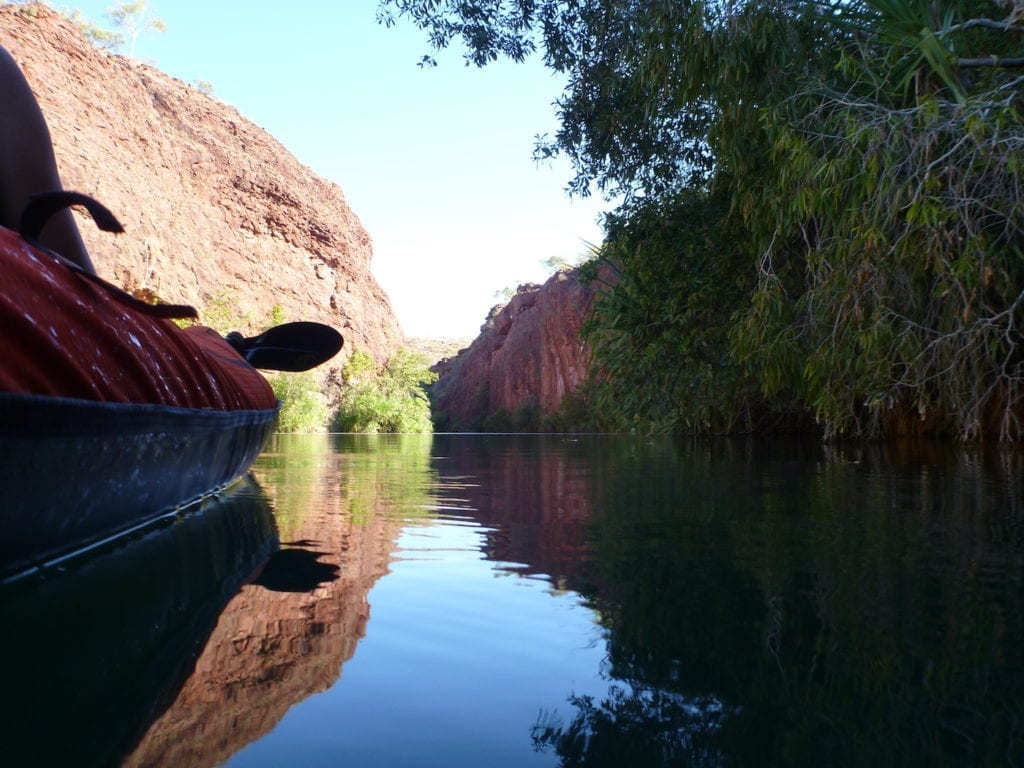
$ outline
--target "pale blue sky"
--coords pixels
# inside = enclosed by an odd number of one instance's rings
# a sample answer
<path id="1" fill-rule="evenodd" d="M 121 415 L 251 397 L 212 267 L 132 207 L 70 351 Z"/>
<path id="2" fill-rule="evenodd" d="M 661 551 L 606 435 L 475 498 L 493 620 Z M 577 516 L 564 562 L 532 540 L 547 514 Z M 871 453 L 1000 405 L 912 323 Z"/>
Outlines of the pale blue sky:
<path id="1" fill-rule="evenodd" d="M 168 31 L 141 35 L 134 54 L 184 82 L 208 81 L 220 99 L 272 134 L 314 172 L 337 183 L 374 241 L 374 274 L 388 294 L 405 332 L 410 336 L 474 338 L 498 292 L 521 281 L 542 281 L 548 274 L 541 262 L 555 255 L 573 259 L 601 238 L 596 216 L 608 207 L 597 198 L 571 202 L 564 188 L 572 173 L 565 163 L 539 168 L 531 159 L 535 133 L 553 132 L 557 124 L 552 104 L 562 88 L 537 59 L 522 65 L 501 62 L 482 69 L 464 66 L 459 51 L 439 55 L 437 69 L 419 69 L 420 55 L 430 52 L 424 35 L 407 23 L 388 29 L 376 23 L 377 0 L 310 0 L 230 2 L 205 0 L 163 0 L 153 5 Z M 94 22 L 109 26 L 103 16 L 111 1 L 69 3 Z"/>

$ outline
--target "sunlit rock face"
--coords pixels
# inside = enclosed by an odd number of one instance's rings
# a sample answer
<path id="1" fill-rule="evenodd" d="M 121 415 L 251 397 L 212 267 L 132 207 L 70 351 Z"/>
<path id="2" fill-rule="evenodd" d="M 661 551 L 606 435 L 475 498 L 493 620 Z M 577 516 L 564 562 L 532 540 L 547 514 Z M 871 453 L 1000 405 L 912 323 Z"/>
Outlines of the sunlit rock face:
<path id="1" fill-rule="evenodd" d="M 488 417 L 503 411 L 513 416 L 528 409 L 538 409 L 540 413 L 551 414 L 560 407 L 566 395 L 577 390 L 587 376 L 589 353 L 580 336 L 580 330 L 587 317 L 596 288 L 582 284 L 575 270 L 566 269 L 555 273 L 544 285 L 524 284 L 504 307 L 494 308 L 477 339 L 457 356 L 438 364 L 439 381 L 433 387 L 434 411 L 441 427 L 457 431 L 478 429 Z"/>
<path id="2" fill-rule="evenodd" d="M 0 5 L 0 42 L 21 66 L 48 120 L 64 187 L 91 195 L 111 209 L 124 225 L 125 233 L 115 238 L 81 218 L 80 228 L 101 276 L 130 289 L 148 289 L 167 302 L 197 305 L 207 323 L 238 323 L 243 331 L 265 326 L 273 308 L 287 320 L 318 320 L 338 328 L 346 338 L 346 350 L 364 349 L 381 362 L 391 357 L 403 338 L 388 298 L 371 274 L 372 242 L 338 186 L 315 175 L 272 137 L 229 106 L 145 64 L 102 52 L 89 43 L 69 20 L 44 6 Z M 341 366 L 344 354 L 332 363 Z"/>

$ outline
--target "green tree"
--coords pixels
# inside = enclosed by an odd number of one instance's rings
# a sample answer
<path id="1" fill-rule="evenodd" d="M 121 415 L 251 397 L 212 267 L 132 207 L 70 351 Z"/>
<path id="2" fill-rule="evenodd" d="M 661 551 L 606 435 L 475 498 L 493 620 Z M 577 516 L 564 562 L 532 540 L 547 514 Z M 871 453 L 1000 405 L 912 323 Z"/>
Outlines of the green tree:
<path id="1" fill-rule="evenodd" d="M 353 352 L 343 370 L 344 384 L 341 397 L 341 403 L 332 425 L 337 431 L 352 432 L 424 433 L 432 431 L 429 402 L 425 388 L 436 379 L 436 374 L 430 371 L 425 357 L 403 349 L 398 351 L 381 372 L 377 374 L 375 363 L 370 355 L 361 351 Z"/>
<path id="2" fill-rule="evenodd" d="M 128 53 L 129 58 L 135 58 L 135 47 L 138 39 L 144 31 L 166 32 L 166 23 L 156 15 L 152 7 L 146 0 L 138 0 L 134 2 L 128 2 L 109 8 L 105 15 L 114 25 L 123 31 L 123 39 L 127 40 L 129 48 Z"/>
<path id="3" fill-rule="evenodd" d="M 105 29 L 86 19 L 80 10 L 74 9 L 68 18 L 89 41 L 98 48 L 109 51 L 115 50 L 124 44 L 124 36 L 114 31 Z"/>
<path id="4" fill-rule="evenodd" d="M 729 226 L 727 196 L 688 190 L 670 198 L 637 199 L 607 219 L 607 243 L 581 274 L 584 279 L 601 281 L 603 272 L 611 272 L 613 283 L 596 294 L 592 316 L 583 329 L 598 368 L 591 398 L 595 410 L 611 420 L 608 426 L 618 431 L 699 432 L 746 432 L 762 429 L 777 415 L 766 405 L 756 385 L 730 356 L 729 325 L 721 320 L 742 309 L 754 283 L 741 238 Z"/>
<path id="5" fill-rule="evenodd" d="M 506 305 L 516 294 L 520 286 L 524 284 L 522 280 L 517 280 L 501 289 L 495 291 L 493 295 L 494 299 Z"/>
<path id="6" fill-rule="evenodd" d="M 1021 438 L 1024 362 L 1016 328 L 1024 321 L 1019 149 L 1024 140 L 1019 72 L 1020 21 L 990 18 L 995 4 L 864 0 L 825 20 L 836 42 L 837 62 L 830 72 L 800 78 L 788 99 L 778 99 L 762 129 L 773 182 L 759 186 L 747 177 L 737 178 L 733 193 L 744 208 L 743 224 L 752 232 L 759 259 L 759 285 L 734 332 L 738 352 L 748 360 L 770 394 L 778 385 L 796 391 L 831 435 L 879 435 L 895 432 L 925 431 L 974 438 L 993 433 L 1006 440 Z"/>
<path id="7" fill-rule="evenodd" d="M 311 372 L 289 373 L 280 372 L 267 375 L 275 395 L 282 403 L 278 421 L 277 430 L 281 432 L 311 432 L 324 431 L 330 420 L 330 411 L 327 400 L 315 375 Z"/>
<path id="8" fill-rule="evenodd" d="M 536 50 L 568 83 L 557 104 L 561 127 L 537 148 L 540 155 L 564 154 L 577 170 L 569 189 L 584 194 L 592 187 L 624 197 L 617 221 L 657 228 L 648 211 L 666 211 L 660 247 L 645 246 L 627 259 L 622 249 L 636 242 L 635 228 L 612 224 L 605 245 L 624 277 L 615 288 L 623 313 L 605 313 L 623 361 L 659 350 L 661 375 L 640 382 L 652 410 L 638 418 L 661 423 L 666 396 L 672 404 L 706 383 L 707 368 L 692 364 L 695 347 L 673 319 L 707 315 L 707 322 L 729 333 L 720 371 L 741 371 L 780 412 L 794 402 L 817 419 L 828 436 L 872 436 L 911 431 L 1019 439 L 1024 432 L 1024 347 L 1018 330 L 1024 322 L 1024 224 L 1020 198 L 1022 47 L 1020 5 L 976 0 L 835 0 L 828 2 L 717 0 L 446 0 L 381 0 L 380 17 L 387 24 L 404 18 L 426 31 L 432 46 L 463 42 L 469 62 L 482 65 L 503 55 L 519 61 Z M 681 218 L 701 196 L 725 202 L 715 227 L 727 240 L 707 243 L 713 255 L 702 265 L 687 248 L 706 234 L 705 222 Z M 731 278 L 690 295 L 677 263 L 682 260 L 714 274 L 745 273 L 740 297 Z M 731 390 L 746 398 L 746 386 Z"/>

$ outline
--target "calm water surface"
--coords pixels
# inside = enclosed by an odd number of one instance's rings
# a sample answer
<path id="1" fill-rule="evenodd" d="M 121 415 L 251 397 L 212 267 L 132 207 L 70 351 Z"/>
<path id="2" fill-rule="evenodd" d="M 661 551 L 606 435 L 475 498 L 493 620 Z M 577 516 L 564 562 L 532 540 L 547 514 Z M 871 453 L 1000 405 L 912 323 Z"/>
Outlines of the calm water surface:
<path id="1" fill-rule="evenodd" d="M 804 442 L 685 442 L 625 436 L 275 436 L 246 481 L 215 504 L 53 572 L 0 587 L 0 652 L 5 662 L 2 765 L 253 766 L 808 766 L 961 765 L 1024 766 L 1024 465 L 1020 454 L 918 446 L 826 449 Z"/>

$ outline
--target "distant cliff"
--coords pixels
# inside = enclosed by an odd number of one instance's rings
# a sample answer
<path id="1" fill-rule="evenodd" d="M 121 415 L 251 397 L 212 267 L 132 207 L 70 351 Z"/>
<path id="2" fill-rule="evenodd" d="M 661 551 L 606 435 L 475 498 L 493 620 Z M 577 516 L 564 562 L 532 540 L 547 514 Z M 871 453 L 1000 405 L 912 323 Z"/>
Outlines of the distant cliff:
<path id="1" fill-rule="evenodd" d="M 435 368 L 440 377 L 431 390 L 435 427 L 439 430 L 462 431 L 494 431 L 536 429 L 541 427 L 546 417 L 558 412 L 568 394 L 576 392 L 587 376 L 590 357 L 580 335 L 596 289 L 581 283 L 577 271 L 566 269 L 555 273 L 544 285 L 528 284 L 522 286 L 506 305 L 494 309 L 474 342 L 455 357 L 439 362 Z"/>
<path id="2" fill-rule="evenodd" d="M 371 274 L 372 242 L 338 187 L 299 163 L 279 142 L 230 107 L 145 64 L 99 51 L 64 17 L 41 5 L 0 5 L 0 42 L 23 68 L 49 122 L 64 187 L 91 194 L 110 208 L 125 226 L 126 232 L 115 239 L 80 219 L 84 237 L 101 275 L 130 289 L 148 288 L 167 301 L 193 304 L 213 320 L 230 314 L 243 319 L 241 331 L 264 326 L 274 306 L 285 319 L 319 320 L 339 328 L 346 338 L 346 352 L 361 348 L 383 362 L 402 343 L 402 334 L 388 299 Z"/>

